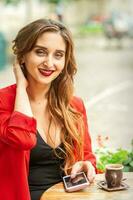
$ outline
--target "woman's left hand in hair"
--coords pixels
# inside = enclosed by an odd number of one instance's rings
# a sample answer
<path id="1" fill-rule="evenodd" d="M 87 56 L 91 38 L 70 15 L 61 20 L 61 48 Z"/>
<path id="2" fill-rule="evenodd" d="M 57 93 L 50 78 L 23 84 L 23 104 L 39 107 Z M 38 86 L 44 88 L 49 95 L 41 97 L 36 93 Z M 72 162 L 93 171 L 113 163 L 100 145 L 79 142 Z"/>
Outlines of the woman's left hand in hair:
<path id="1" fill-rule="evenodd" d="M 72 168 L 71 173 L 71 178 L 74 178 L 76 175 L 76 173 L 84 171 L 82 172 L 85 172 L 89 181 L 92 182 L 94 181 L 95 176 L 96 172 L 95 174 L 95 169 L 93 165 L 92 165 L 90 161 L 79 161 L 75 163 Z"/>

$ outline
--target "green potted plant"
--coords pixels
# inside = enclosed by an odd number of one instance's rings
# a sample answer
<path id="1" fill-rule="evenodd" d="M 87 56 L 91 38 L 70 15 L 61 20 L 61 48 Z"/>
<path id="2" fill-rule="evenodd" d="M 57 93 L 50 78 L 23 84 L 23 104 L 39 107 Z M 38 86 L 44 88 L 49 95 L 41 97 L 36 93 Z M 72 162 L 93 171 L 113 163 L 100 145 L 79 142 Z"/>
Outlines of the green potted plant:
<path id="1" fill-rule="evenodd" d="M 97 159 L 97 169 L 98 173 L 104 173 L 105 171 L 105 167 L 107 164 L 114 163 L 119 163 L 124 165 L 124 171 L 129 172 L 129 171 L 133 171 L 133 139 L 131 143 L 132 146 L 131 151 L 126 150 L 121 148 L 115 150 L 111 150 L 107 148 L 106 147 L 104 144 L 105 141 L 109 139 L 106 137 L 105 136 L 104 140 L 100 134 L 97 139 L 99 148 L 95 151 Z"/>
<path id="2" fill-rule="evenodd" d="M 131 151 L 129 151 L 127 159 L 123 162 L 124 167 L 124 171 L 127 172 L 133 172 L 133 140 L 132 138 L 131 145 Z"/>
<path id="3" fill-rule="evenodd" d="M 98 152 L 100 151 L 97 151 L 96 154 L 98 154 L 97 165 L 98 173 L 102 173 L 105 172 L 105 166 L 108 164 L 116 163 L 120 163 L 123 164 L 126 159 L 127 161 L 128 157 L 128 151 L 126 150 L 121 149 L 117 149 L 117 150 L 113 152 L 114 151 L 110 151 L 108 150 L 104 152 L 102 151 Z"/>

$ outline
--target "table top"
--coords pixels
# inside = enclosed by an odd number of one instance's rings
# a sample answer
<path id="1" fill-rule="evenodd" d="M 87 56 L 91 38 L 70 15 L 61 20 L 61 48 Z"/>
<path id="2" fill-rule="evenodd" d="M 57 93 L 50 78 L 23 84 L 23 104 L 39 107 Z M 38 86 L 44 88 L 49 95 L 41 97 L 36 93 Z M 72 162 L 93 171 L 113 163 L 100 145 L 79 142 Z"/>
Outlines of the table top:
<path id="1" fill-rule="evenodd" d="M 79 191 L 70 193 L 66 192 L 65 193 L 64 187 L 62 182 L 56 184 L 43 193 L 43 194 L 40 200 L 108 200 L 106 199 L 113 200 L 131 200 L 133 197 L 133 172 L 124 172 L 123 178 L 127 178 L 126 179 L 124 182 L 129 186 L 129 188 L 125 190 L 109 192 L 99 188 L 99 187 L 97 184 L 99 181 L 104 180 L 104 174 L 97 174 L 96 177 L 95 182 L 91 184 L 91 185 L 84 189 Z"/>

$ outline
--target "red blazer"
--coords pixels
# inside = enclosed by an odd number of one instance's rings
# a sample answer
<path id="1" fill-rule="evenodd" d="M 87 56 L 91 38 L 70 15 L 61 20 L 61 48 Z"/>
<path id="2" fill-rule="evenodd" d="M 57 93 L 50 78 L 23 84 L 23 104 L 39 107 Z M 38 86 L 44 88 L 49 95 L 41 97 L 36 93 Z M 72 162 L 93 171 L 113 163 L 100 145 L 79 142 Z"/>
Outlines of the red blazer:
<path id="1" fill-rule="evenodd" d="M 30 196 L 28 184 L 28 174 L 29 166 L 30 150 L 35 146 L 36 142 L 36 120 L 33 118 L 23 114 L 19 112 L 13 111 L 14 107 L 15 98 L 16 90 L 16 85 L 12 85 L 7 87 L 0 90 L 0 200 L 30 200 Z M 91 161 L 95 168 L 96 165 L 96 161 L 95 157 L 92 152 L 91 145 L 91 140 L 88 131 L 86 113 L 82 100 L 78 98 L 74 98 L 72 102 L 72 106 L 78 110 L 78 111 L 83 113 L 84 120 L 85 126 L 85 134 L 84 141 L 85 139 L 84 152 L 84 160 L 87 160 Z"/>

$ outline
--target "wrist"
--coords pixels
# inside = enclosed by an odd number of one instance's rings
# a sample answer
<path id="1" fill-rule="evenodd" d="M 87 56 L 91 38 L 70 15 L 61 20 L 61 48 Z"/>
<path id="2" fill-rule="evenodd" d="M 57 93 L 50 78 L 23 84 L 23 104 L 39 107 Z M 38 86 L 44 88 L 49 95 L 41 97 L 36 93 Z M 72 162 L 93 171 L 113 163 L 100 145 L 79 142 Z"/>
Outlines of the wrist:
<path id="1" fill-rule="evenodd" d="M 24 78 L 25 79 L 20 79 L 19 81 L 19 78 L 16 82 L 16 86 L 19 88 L 21 88 L 26 89 L 28 86 L 28 81 Z"/>
<path id="2" fill-rule="evenodd" d="M 18 84 L 17 85 L 16 89 L 18 93 L 19 92 L 26 92 L 26 87 L 22 86 L 24 85 Z"/>

